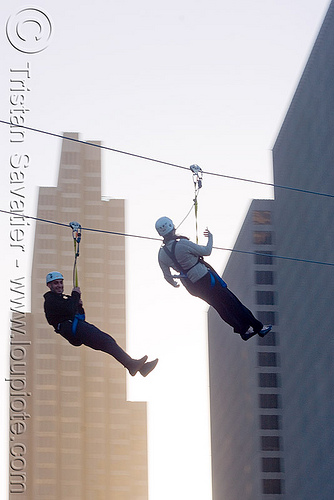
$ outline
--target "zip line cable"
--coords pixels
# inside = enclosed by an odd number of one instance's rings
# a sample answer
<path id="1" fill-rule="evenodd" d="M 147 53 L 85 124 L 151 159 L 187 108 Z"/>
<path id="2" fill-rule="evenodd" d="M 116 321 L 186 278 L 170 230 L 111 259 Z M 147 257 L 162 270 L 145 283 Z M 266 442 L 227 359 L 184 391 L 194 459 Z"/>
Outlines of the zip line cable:
<path id="1" fill-rule="evenodd" d="M 144 236 L 132 234 L 113 231 L 109 231 L 100 229 L 92 228 L 81 227 L 81 231 L 82 230 L 104 234 L 108 234 L 120 236 L 137 238 L 141 239 L 152 240 L 161 242 L 162 240 L 159 238 Z M 16 216 L 23 219 L 29 219 L 37 221 L 51 224 L 56 225 L 67 228 L 72 226 L 69 224 L 63 223 L 46 219 L 30 216 L 13 211 L 0 210 L 0 213 L 8 214 L 12 216 Z"/>
<path id="2" fill-rule="evenodd" d="M 278 259 L 285 260 L 300 262 L 314 264 L 329 266 L 334 266 L 334 263 L 319 261 L 312 260 L 308 259 L 297 258 L 266 253 L 256 252 L 242 250 L 223 248 L 225 247 L 216 247 L 212 247 L 217 250 L 230 251 L 236 253 L 248 254 L 253 255 L 263 256 L 269 258 L 274 258 Z"/>
<path id="3" fill-rule="evenodd" d="M 233 249 L 221 247 L 217 247 L 213 246 L 213 249 L 232 252 L 233 253 L 239 253 L 252 255 L 256 255 L 280 259 L 307 263 L 334 267 L 334 263 L 298 258 L 291 257 L 265 253 L 240 250 Z M 80 226 L 81 230 L 106 234 L 135 238 L 163 242 L 160 238 L 151 237 L 119 232 L 104 230 L 93 228 L 88 228 Z M 68 228 L 68 227 L 72 227 L 70 223 L 68 224 L 50 220 L 22 214 L 12 211 L 12 212 L 0 209 L 0 213 L 7 214 L 13 216 L 17 216 L 24 219 L 24 218 Z"/>
<path id="4" fill-rule="evenodd" d="M 202 176 L 203 173 L 214 176 L 235 180 L 273 187 L 310 194 L 332 198 L 334 198 L 334 194 L 325 193 L 280 185 L 272 183 L 211 172 L 206 172 L 196 165 L 191 165 L 191 169 L 194 175 L 195 195 L 191 208 L 177 228 L 181 226 L 192 210 L 195 206 L 196 230 L 197 232 L 197 198 L 198 192 L 201 186 Z M 141 159 L 174 167 L 188 171 L 188 167 L 121 150 L 99 144 L 83 141 L 79 139 L 66 136 L 23 125 L 14 125 L 17 127 L 50 136 L 78 143 L 89 146 L 130 156 Z M 24 218 L 65 227 L 72 227 L 73 231 L 78 228 L 74 228 L 70 225 L 79 223 L 74 223 L 67 224 L 22 214 L 12 211 L 6 211 L 0 209 L 0 213 L 3 213 Z M 149 240 L 161 242 L 161 239 L 157 238 L 91 228 L 83 228 L 79 228 L 88 231 Z M 273 258 L 309 263 L 328 266 L 334 266 L 334 263 L 276 255 L 269 255 Z M 257 252 L 239 250 L 213 246 L 214 249 L 239 253 L 264 256 L 268 257 L 268 254 Z M 79 248 L 80 239 L 74 238 L 75 262 L 75 267 L 73 281 L 77 282 L 76 260 L 78 256 L 77 244 Z M 0 123 L 13 126 L 10 122 L 0 119 Z"/>
<path id="5" fill-rule="evenodd" d="M 46 135 L 78 143 L 89 146 L 94 147 L 113 152 L 157 163 L 185 170 L 188 170 L 188 167 L 149 157 L 113 148 L 99 144 L 93 143 L 70 137 L 23 125 L 14 125 L 9 122 L 4 120 L 0 120 L 0 123 L 16 127 Z M 239 177 L 218 173 L 206 171 L 202 171 L 207 175 L 215 176 L 233 180 L 251 183 L 282 189 L 325 197 L 334 198 L 334 194 L 326 193 L 304 189 L 267 182 Z"/>
<path id="6" fill-rule="evenodd" d="M 142 159 L 174 167 L 181 169 L 188 170 L 187 167 L 164 161 L 141 155 L 113 148 L 99 144 L 84 141 L 79 139 L 66 136 L 35 128 L 22 125 L 15 125 L 15 127 L 21 128 L 46 135 L 66 140 L 101 149 Z M 9 121 L 0 120 L 0 123 L 9 125 L 13 126 Z"/>

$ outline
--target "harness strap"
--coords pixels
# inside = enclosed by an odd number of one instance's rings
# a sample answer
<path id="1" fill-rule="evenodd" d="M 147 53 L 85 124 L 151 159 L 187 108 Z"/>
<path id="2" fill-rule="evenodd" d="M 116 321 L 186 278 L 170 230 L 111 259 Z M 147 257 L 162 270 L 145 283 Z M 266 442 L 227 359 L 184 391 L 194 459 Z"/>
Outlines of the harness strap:
<path id="1" fill-rule="evenodd" d="M 218 282 L 220 283 L 222 287 L 227 288 L 227 284 L 226 283 L 218 274 L 212 267 L 212 266 L 203 260 L 203 262 L 206 266 L 210 274 L 211 282 L 211 288 L 214 287 L 215 283 Z"/>
<path id="2" fill-rule="evenodd" d="M 179 277 L 182 277 L 187 278 L 187 273 L 201 261 L 200 257 L 195 264 L 186 270 L 182 268 L 182 267 L 177 260 L 175 254 L 175 249 L 176 243 L 180 240 L 174 240 L 172 246 L 171 251 L 168 249 L 166 245 L 162 247 L 171 259 L 175 265 L 176 269 L 181 273 L 183 274 Z"/>
<path id="3" fill-rule="evenodd" d="M 71 331 L 72 329 L 72 334 L 74 335 L 76 334 L 77 326 L 79 321 L 84 321 L 85 319 L 85 314 L 76 314 L 72 322 L 72 326 Z"/>
<path id="4" fill-rule="evenodd" d="M 74 257 L 73 278 L 73 287 L 77 287 L 78 285 L 78 278 L 77 263 L 77 259 L 79 256 L 79 247 L 81 239 L 81 225 L 77 222 L 72 221 L 74 222 L 69 223 L 69 224 L 72 229 L 72 234 L 74 242 Z"/>
<path id="5" fill-rule="evenodd" d="M 172 247 L 170 252 L 166 245 L 162 247 L 171 259 L 175 265 L 176 269 L 183 274 L 179 277 L 187 278 L 187 273 L 201 261 L 207 268 L 210 275 L 211 283 L 211 288 L 215 287 L 216 281 L 220 283 L 222 287 L 226 288 L 227 286 L 226 282 L 222 279 L 214 269 L 201 257 L 199 257 L 196 263 L 188 269 L 186 270 L 183 269 L 177 260 L 175 254 L 175 249 L 176 243 L 180 240 L 174 240 Z"/>

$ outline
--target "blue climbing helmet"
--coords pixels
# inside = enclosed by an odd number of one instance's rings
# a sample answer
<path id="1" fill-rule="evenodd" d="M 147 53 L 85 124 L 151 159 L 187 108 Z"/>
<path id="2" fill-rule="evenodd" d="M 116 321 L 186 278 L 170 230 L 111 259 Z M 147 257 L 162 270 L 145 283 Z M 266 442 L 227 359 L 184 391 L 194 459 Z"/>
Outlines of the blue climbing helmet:
<path id="1" fill-rule="evenodd" d="M 158 219 L 155 224 L 155 227 L 159 235 L 163 237 L 170 233 L 174 228 L 174 226 L 173 221 L 169 218 L 165 216 Z"/>
<path id="2" fill-rule="evenodd" d="M 47 284 L 55 280 L 62 280 L 64 279 L 63 275 L 59 272 L 57 271 L 53 271 L 55 272 L 49 272 L 46 277 L 46 284 Z"/>

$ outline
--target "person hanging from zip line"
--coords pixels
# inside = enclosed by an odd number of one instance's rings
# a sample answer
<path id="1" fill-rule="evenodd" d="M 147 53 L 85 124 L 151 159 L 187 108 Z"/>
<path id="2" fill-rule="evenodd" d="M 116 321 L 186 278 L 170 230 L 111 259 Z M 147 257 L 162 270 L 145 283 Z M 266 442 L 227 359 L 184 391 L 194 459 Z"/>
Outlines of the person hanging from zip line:
<path id="1" fill-rule="evenodd" d="M 214 308 L 225 322 L 233 328 L 235 333 L 240 334 L 241 338 L 246 341 L 257 334 L 262 338 L 272 329 L 271 325 L 264 326 L 260 321 L 256 319 L 250 310 L 242 304 L 238 298 L 229 290 L 226 284 L 213 268 L 203 260 L 203 256 L 208 256 L 212 253 L 213 237 L 208 228 L 204 232 L 204 236 L 208 238 L 207 245 L 203 246 L 191 242 L 187 237 L 176 235 L 176 231 L 172 220 L 167 217 L 161 217 L 156 222 L 155 227 L 159 235 L 163 237 L 163 244 L 159 251 L 158 260 L 165 279 L 174 287 L 178 288 L 179 284 L 171 273 L 171 268 L 180 273 L 179 277 L 182 283 L 191 295 L 201 298 Z"/>
<path id="2" fill-rule="evenodd" d="M 158 359 L 151 361 L 147 361 L 148 357 L 145 356 L 140 359 L 134 359 L 125 352 L 110 335 L 102 331 L 92 324 L 85 321 L 85 314 L 81 297 L 81 291 L 78 286 L 74 286 L 70 296 L 64 294 L 64 277 L 59 271 L 47 273 L 46 280 L 46 284 L 50 290 L 44 294 L 44 310 L 46 318 L 49 324 L 53 326 L 56 332 L 74 346 L 80 346 L 83 344 L 93 349 L 102 351 L 112 356 L 126 368 L 132 377 L 138 373 L 145 377 L 157 366 Z"/>

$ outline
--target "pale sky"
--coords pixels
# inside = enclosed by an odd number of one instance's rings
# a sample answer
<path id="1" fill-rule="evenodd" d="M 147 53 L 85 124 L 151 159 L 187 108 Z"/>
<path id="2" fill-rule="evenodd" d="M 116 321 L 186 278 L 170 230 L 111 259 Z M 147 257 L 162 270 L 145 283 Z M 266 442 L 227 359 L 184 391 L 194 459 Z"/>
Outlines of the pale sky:
<path id="1" fill-rule="evenodd" d="M 215 0 L 125 1 L 41 1 L 33 5 L 17 0 L 1 4 L 1 121 L 10 117 L 10 77 L 30 65 L 24 117 L 26 125 L 56 133 L 79 132 L 83 140 L 100 140 L 106 146 L 185 166 L 197 163 L 203 170 L 270 182 L 272 178 L 271 149 L 329 4 L 329 0 Z M 128 398 L 148 401 L 149 469 L 149 500 L 210 500 L 211 483 L 206 305 L 182 289 L 174 289 L 164 281 L 157 263 L 158 242 L 127 238 L 127 328 L 129 353 L 135 355 L 144 351 L 151 357 L 160 357 L 159 365 L 149 378 L 128 380 Z M 177 225 L 190 209 L 194 195 L 191 172 L 110 152 L 103 152 L 103 196 L 126 199 L 126 233 L 156 237 L 154 221 L 162 215 L 169 215 Z M 203 231 L 207 225 L 213 234 L 215 246 L 232 248 L 251 199 L 273 197 L 271 188 L 204 175 L 199 198 L 199 241 L 204 243 Z M 17 152 L 30 155 L 25 180 L 25 214 L 35 216 L 37 186 L 55 186 L 57 178 L 61 140 L 27 131 L 24 143 Z M 0 367 L 1 413 L 0 429 L 6 429 L 7 421 L 8 328 L 9 282 L 16 272 L 17 250 L 9 249 L 8 216 L 1 214 L 3 269 L 1 274 L 2 338 Z M 9 156 L 17 151 L 9 142 L 8 126 L 0 124 L 1 183 L 1 210 L 8 210 L 10 197 L 9 176 Z M 7 431 L 3 431 L 1 446 L 0 498 L 7 499 Z M 34 225 L 25 231 L 26 252 L 20 256 L 20 270 L 29 278 Z M 229 253 L 214 249 L 210 262 L 219 272 L 223 271 Z M 195 239 L 193 212 L 179 230 Z M 36 53 L 24 53 L 22 49 L 36 50 L 31 40 L 32 33 L 46 49 Z M 18 12 L 32 7 L 43 12 L 34 22 L 23 22 L 33 11 Z M 14 27 L 18 25 L 22 40 L 16 40 Z"/>

